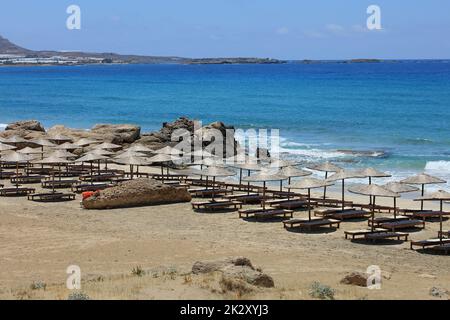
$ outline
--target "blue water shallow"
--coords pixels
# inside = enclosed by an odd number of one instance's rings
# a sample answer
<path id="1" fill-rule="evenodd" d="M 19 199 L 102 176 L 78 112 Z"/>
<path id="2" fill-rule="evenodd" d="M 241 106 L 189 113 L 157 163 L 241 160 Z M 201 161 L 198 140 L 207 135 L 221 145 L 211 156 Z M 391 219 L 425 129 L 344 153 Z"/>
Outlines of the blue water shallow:
<path id="1" fill-rule="evenodd" d="M 57 124 L 64 124 L 72 127 L 89 128 L 98 123 L 137 123 L 147 130 L 158 129 L 163 121 L 171 121 L 180 116 L 187 116 L 209 122 L 218 120 L 243 128 L 280 128 L 284 150 L 287 156 L 312 161 L 323 159 L 344 160 L 343 166 L 361 166 L 372 165 L 391 172 L 397 177 L 424 170 L 450 177 L 450 63 L 446 61 L 413 61 L 409 62 L 396 62 L 353 64 L 333 63 L 317 64 L 251 65 L 120 65 L 61 67 L 0 67 L 0 124 L 23 119 L 40 119 L 47 127 Z M 370 157 L 344 154 L 337 151 L 342 149 L 384 151 L 383 157 Z"/>

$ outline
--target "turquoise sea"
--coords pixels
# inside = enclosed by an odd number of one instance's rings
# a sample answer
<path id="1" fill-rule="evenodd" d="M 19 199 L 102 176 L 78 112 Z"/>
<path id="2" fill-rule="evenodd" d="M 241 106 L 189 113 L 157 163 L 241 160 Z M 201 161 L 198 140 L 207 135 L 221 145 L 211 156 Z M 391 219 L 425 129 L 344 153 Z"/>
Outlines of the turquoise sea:
<path id="1" fill-rule="evenodd" d="M 414 172 L 425 171 L 450 179 L 450 61 L 404 61 L 394 62 L 351 64 L 339 63 L 264 65 L 118 65 L 63 67 L 0 67 L 0 123 L 4 124 L 21 119 L 39 119 L 47 127 L 57 124 L 88 129 L 97 123 L 137 123 L 146 131 L 159 129 L 163 121 L 172 121 L 181 115 L 201 120 L 205 123 L 219 120 L 240 128 L 269 128 L 280 129 L 284 157 L 309 161 L 336 160 L 346 167 L 374 166 L 379 169 L 391 172 L 396 179 Z M 340 150 L 359 151 L 352 154 Z"/>

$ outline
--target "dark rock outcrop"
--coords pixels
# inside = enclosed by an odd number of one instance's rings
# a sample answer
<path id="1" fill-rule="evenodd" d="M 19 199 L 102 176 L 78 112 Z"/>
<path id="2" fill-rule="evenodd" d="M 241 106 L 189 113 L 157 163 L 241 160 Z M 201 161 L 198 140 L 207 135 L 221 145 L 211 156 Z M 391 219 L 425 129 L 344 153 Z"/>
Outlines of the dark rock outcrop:
<path id="1" fill-rule="evenodd" d="M 249 284 L 260 287 L 265 287 L 267 288 L 274 287 L 274 282 L 272 277 L 254 268 L 248 258 L 242 257 L 236 257 L 223 260 L 213 261 L 199 261 L 195 263 L 192 268 L 192 274 L 202 274 L 214 272 L 220 272 L 223 274 L 223 278 L 229 281 L 238 280 L 242 280 Z"/>
<path id="2" fill-rule="evenodd" d="M 40 122 L 36 120 L 27 120 L 23 121 L 20 121 L 9 124 L 6 126 L 5 131 L 15 130 L 34 131 L 41 132 L 45 132 L 44 128 Z"/>
<path id="3" fill-rule="evenodd" d="M 123 208 L 141 206 L 145 206 L 183 202 L 188 202 L 192 199 L 189 193 L 186 189 L 167 185 L 152 179 L 138 179 L 130 181 L 124 182 L 117 186 L 106 189 L 83 201 L 84 208 L 89 209 L 104 209 Z"/>

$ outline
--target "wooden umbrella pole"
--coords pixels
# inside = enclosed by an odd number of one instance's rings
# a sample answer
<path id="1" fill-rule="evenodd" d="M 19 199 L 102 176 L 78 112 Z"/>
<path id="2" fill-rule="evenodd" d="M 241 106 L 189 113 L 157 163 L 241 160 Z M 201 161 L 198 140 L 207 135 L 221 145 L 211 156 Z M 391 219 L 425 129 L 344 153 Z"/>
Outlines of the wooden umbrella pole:
<path id="1" fill-rule="evenodd" d="M 369 185 L 373 184 L 372 183 L 372 180 L 370 176 L 369 177 Z M 370 198 L 369 196 L 369 206 L 371 204 L 372 200 L 371 196 Z"/>
<path id="2" fill-rule="evenodd" d="M 394 219 L 396 220 L 397 209 L 396 206 L 397 208 L 396 202 L 397 198 L 395 196 L 394 199 Z"/>
<path id="3" fill-rule="evenodd" d="M 345 208 L 345 179 L 342 179 L 342 210 L 346 209 Z"/>
<path id="4" fill-rule="evenodd" d="M 311 221 L 311 191 L 310 193 L 311 189 L 309 187 L 308 190 L 308 207 L 309 217 L 309 221 Z"/>
<path id="5" fill-rule="evenodd" d="M 443 214 L 442 216 L 443 208 L 443 201 L 441 198 L 440 203 L 440 243 L 442 246 L 443 242 Z"/>
<path id="6" fill-rule="evenodd" d="M 323 199 L 326 200 L 326 198 L 327 186 L 324 186 L 324 192 Z M 328 171 L 326 171 L 325 174 L 325 181 L 328 177 Z"/>
<path id="7" fill-rule="evenodd" d="M 284 191 L 283 190 L 283 182 L 284 181 L 280 180 L 280 192 Z"/>
<path id="8" fill-rule="evenodd" d="M 425 186 L 425 184 L 422 184 L 422 189 L 421 193 L 422 197 L 424 196 Z M 421 211 L 423 211 L 424 206 L 424 202 L 422 199 L 421 201 Z"/>
<path id="9" fill-rule="evenodd" d="M 373 196 L 372 205 L 372 221 L 371 228 L 372 230 L 370 231 L 374 232 L 374 225 L 375 209 L 375 202 L 376 198 L 377 197 Z"/>
<path id="10" fill-rule="evenodd" d="M 215 190 L 214 191 L 215 182 L 215 178 L 217 177 L 213 176 L 212 189 L 212 202 L 214 202 Z"/>
<path id="11" fill-rule="evenodd" d="M 266 185 L 266 181 L 263 181 L 263 197 L 262 201 L 263 205 L 263 209 L 265 212 L 265 201 Z"/>
<path id="12" fill-rule="evenodd" d="M 250 182 L 248 182 L 247 185 L 247 195 L 250 195 Z M 248 175 L 246 176 L 250 176 L 251 173 L 249 169 L 248 171 Z"/>

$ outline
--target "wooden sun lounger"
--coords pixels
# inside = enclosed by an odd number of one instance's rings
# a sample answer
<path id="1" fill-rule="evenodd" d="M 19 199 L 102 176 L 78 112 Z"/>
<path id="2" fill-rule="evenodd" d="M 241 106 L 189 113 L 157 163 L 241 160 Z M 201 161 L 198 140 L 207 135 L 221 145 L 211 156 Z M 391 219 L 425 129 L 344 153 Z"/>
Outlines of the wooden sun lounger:
<path id="1" fill-rule="evenodd" d="M 380 212 L 387 212 L 389 213 L 394 212 L 394 207 L 389 206 L 375 205 L 375 211 Z M 353 206 L 356 208 L 372 210 L 373 209 L 373 205 L 369 204 L 355 204 L 354 202 Z"/>
<path id="2" fill-rule="evenodd" d="M 0 172 L 0 179 L 10 179 L 11 177 L 16 175 L 16 173 L 14 172 L 13 172 L 4 171 Z"/>
<path id="3" fill-rule="evenodd" d="M 292 209 L 304 208 L 308 208 L 308 203 L 307 201 L 298 199 L 299 200 L 293 200 L 285 201 L 278 203 L 271 204 L 272 207 L 278 208 L 291 210 Z M 312 208 L 315 204 L 316 203 L 312 202 L 310 204 Z"/>
<path id="4" fill-rule="evenodd" d="M 335 208 L 337 209 L 330 209 L 320 210 L 320 209 L 315 211 L 315 215 L 318 216 L 330 217 L 335 219 L 342 220 L 364 218 L 368 217 L 371 213 L 364 210 L 358 210 L 353 208 L 349 208 L 342 210 L 343 209 L 339 209 Z"/>
<path id="5" fill-rule="evenodd" d="M 431 248 L 434 251 L 443 252 L 444 254 L 448 254 L 450 251 L 450 243 L 442 245 L 438 245 Z"/>
<path id="6" fill-rule="evenodd" d="M 341 220 L 329 219 L 314 219 L 310 221 L 305 219 L 291 219 L 293 220 L 284 221 L 283 224 L 285 229 L 290 229 L 295 228 L 312 230 L 313 228 L 317 228 L 325 226 L 327 226 L 331 228 L 336 225 L 336 229 L 340 227 Z"/>
<path id="7" fill-rule="evenodd" d="M 363 236 L 365 240 L 371 240 L 369 241 L 375 242 L 378 240 L 382 240 L 395 239 L 399 241 L 403 238 L 404 242 L 408 240 L 409 235 L 408 233 L 398 232 L 377 232 L 373 233 L 369 233 Z"/>
<path id="8" fill-rule="evenodd" d="M 423 210 L 425 211 L 421 211 L 415 212 L 410 214 L 413 218 L 426 220 L 427 219 L 438 218 L 442 215 L 443 216 L 450 216 L 450 212 L 446 212 L 427 210 Z"/>
<path id="9" fill-rule="evenodd" d="M 257 193 L 252 193 L 248 194 L 244 194 L 234 195 L 235 194 L 230 195 L 226 195 L 223 197 L 229 200 L 235 200 L 241 202 L 245 204 L 250 204 L 259 203 L 264 199 L 262 195 L 260 195 Z"/>
<path id="10" fill-rule="evenodd" d="M 210 197 L 214 194 L 215 195 L 224 195 L 232 193 L 232 190 L 225 189 L 219 188 L 213 188 L 215 189 L 209 188 L 211 189 L 192 189 L 188 190 L 191 195 L 197 197 Z"/>
<path id="11" fill-rule="evenodd" d="M 380 223 L 376 226 L 382 227 L 380 228 L 388 229 L 394 232 L 398 229 L 405 229 L 417 227 L 424 229 L 425 227 L 425 222 L 420 220 L 401 220 L 397 221 L 394 221 L 390 222 Z"/>
<path id="12" fill-rule="evenodd" d="M 358 237 L 365 237 L 365 235 L 372 233 L 372 230 L 370 229 L 363 229 L 359 230 L 356 230 L 344 231 L 345 237 L 345 239 L 348 239 L 350 236 L 352 240 L 353 240 Z M 388 230 L 386 229 L 379 228 L 375 228 L 373 232 L 388 232 Z"/>
<path id="13" fill-rule="evenodd" d="M 327 207 L 342 207 L 342 200 L 335 199 L 311 198 L 311 200 L 316 201 L 319 205 Z M 344 206 L 347 207 L 353 208 L 353 202 L 351 201 L 344 201 Z"/>
<path id="14" fill-rule="evenodd" d="M 38 175 L 31 175 L 29 176 L 14 176 L 10 178 L 11 183 L 14 184 L 36 184 L 41 183 L 41 182 L 45 177 L 46 176 Z"/>
<path id="15" fill-rule="evenodd" d="M 35 168 L 30 168 L 26 169 L 26 173 L 29 175 L 44 175 L 48 176 L 51 175 L 53 169 L 49 168 L 33 167 Z"/>
<path id="16" fill-rule="evenodd" d="M 57 179 L 53 180 L 42 180 L 41 183 L 42 188 L 50 189 L 53 188 L 61 189 L 68 188 L 72 188 L 74 185 L 79 183 L 79 181 L 77 180 L 68 180 L 62 179 L 60 180 Z"/>
<path id="17" fill-rule="evenodd" d="M 378 225 L 382 223 L 393 222 L 403 220 L 408 220 L 409 218 L 410 217 L 399 215 L 395 216 L 397 217 L 391 216 L 375 217 L 374 221 L 374 225 Z M 369 219 L 368 224 L 370 226 L 372 225 L 372 221 L 373 220 Z"/>
<path id="18" fill-rule="evenodd" d="M 111 174 L 104 174 L 89 176 L 91 175 L 84 175 L 79 177 L 79 178 L 81 181 L 90 182 L 102 182 L 109 181 L 115 178 L 122 177 L 124 176 L 113 173 L 109 173 Z"/>
<path id="19" fill-rule="evenodd" d="M 237 201 L 233 201 L 226 200 L 222 201 L 217 201 L 197 202 L 192 202 L 192 208 L 200 210 L 200 209 L 211 210 L 221 210 L 225 209 L 232 208 L 235 210 L 242 208 L 242 203 Z"/>
<path id="20" fill-rule="evenodd" d="M 4 188 L 0 189 L 0 196 L 12 197 L 17 196 L 26 196 L 35 192 L 35 189 L 33 188 L 24 188 L 18 187 L 20 188 Z"/>
<path id="21" fill-rule="evenodd" d="M 38 202 L 55 202 L 70 201 L 75 200 L 75 194 L 73 194 L 67 193 L 69 194 L 61 193 L 40 193 L 42 194 L 38 194 L 28 195 L 28 200 Z"/>
<path id="22" fill-rule="evenodd" d="M 182 180 L 187 179 L 188 176 L 187 175 L 173 174 L 166 175 L 156 174 L 151 174 L 151 176 L 153 179 L 160 180 Z"/>
<path id="23" fill-rule="evenodd" d="M 439 238 L 437 239 L 431 239 L 416 241 L 411 241 L 410 246 L 411 244 L 411 249 L 412 251 L 414 246 L 420 247 L 423 249 L 425 249 L 425 247 L 435 246 L 440 244 L 441 242 Z M 450 239 L 443 239 L 442 243 L 446 244 L 450 244 Z"/>
<path id="24" fill-rule="evenodd" d="M 248 218 L 252 217 L 256 219 L 265 219 L 277 217 L 288 218 L 292 218 L 293 216 L 293 211 L 291 210 L 279 209 L 265 209 L 259 208 L 261 209 L 255 209 L 239 210 L 239 218 Z"/>
<path id="25" fill-rule="evenodd" d="M 94 191 L 103 190 L 113 185 L 106 183 L 98 183 L 96 184 L 81 184 L 73 185 L 72 188 L 72 192 L 79 193 L 90 191 Z"/>

